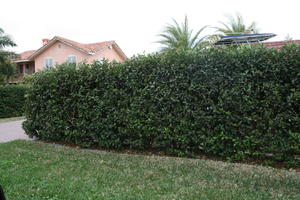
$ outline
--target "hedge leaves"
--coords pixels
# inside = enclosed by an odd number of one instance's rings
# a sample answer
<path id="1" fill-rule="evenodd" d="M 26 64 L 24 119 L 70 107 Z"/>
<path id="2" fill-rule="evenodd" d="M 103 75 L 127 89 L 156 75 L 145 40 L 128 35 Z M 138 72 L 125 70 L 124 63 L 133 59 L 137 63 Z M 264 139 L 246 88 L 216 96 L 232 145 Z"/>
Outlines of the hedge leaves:
<path id="1" fill-rule="evenodd" d="M 23 85 L 0 85 L 0 118 L 5 118 L 22 116 L 24 115 L 25 95 L 28 89 L 28 87 Z"/>
<path id="2" fill-rule="evenodd" d="M 242 46 L 237 48 L 227 47 L 217 47 L 199 51 L 177 51 L 154 55 L 139 56 L 123 63 L 95 63 L 91 65 L 82 64 L 76 65 L 65 64 L 54 69 L 42 71 L 35 75 L 32 87 L 28 95 L 26 113 L 27 121 L 23 124 L 27 134 L 43 140 L 58 141 L 77 144 L 83 146 L 98 146 L 121 149 L 125 148 L 143 150 L 157 150 L 180 155 L 188 155 L 202 153 L 221 156 L 227 158 L 239 159 L 264 153 L 271 153 L 288 157 L 300 153 L 300 117 L 300 47 L 293 45 L 286 46 L 279 51 L 273 49 L 269 49 L 259 46 Z"/>

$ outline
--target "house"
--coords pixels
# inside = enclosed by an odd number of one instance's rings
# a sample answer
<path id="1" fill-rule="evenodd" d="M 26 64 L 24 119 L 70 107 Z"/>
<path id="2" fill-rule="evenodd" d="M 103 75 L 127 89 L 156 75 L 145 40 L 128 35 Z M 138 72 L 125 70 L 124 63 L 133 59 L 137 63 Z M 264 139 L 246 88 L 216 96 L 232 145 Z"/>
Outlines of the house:
<path id="1" fill-rule="evenodd" d="M 44 69 L 54 67 L 55 65 L 65 63 L 63 62 L 77 63 L 81 62 L 92 63 L 93 61 L 106 59 L 111 62 L 111 61 L 124 62 L 127 58 L 123 51 L 121 49 L 116 43 L 115 41 L 109 41 L 96 43 L 86 44 L 79 43 L 59 36 L 56 36 L 50 40 L 48 39 L 42 39 L 43 45 L 38 50 L 34 50 L 26 51 L 20 54 L 18 58 L 13 60 L 17 65 L 18 76 L 16 80 L 21 80 L 25 74 L 31 74 Z"/>
<path id="2" fill-rule="evenodd" d="M 269 42 L 265 42 L 263 43 L 266 47 L 279 49 L 287 43 L 297 43 L 295 44 L 300 45 L 300 40 L 284 40 L 286 41 L 281 41 Z"/>

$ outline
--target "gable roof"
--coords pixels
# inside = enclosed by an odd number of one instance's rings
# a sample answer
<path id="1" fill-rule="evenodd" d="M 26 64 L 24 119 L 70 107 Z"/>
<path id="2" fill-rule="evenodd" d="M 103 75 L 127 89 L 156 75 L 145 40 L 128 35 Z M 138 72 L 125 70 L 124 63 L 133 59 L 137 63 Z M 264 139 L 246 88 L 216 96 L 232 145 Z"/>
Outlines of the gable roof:
<path id="1" fill-rule="evenodd" d="M 124 53 L 118 46 L 115 41 L 108 41 L 96 43 L 84 44 L 76 42 L 72 40 L 67 39 L 59 36 L 55 36 L 55 37 L 51 39 L 48 43 L 44 45 L 40 48 L 31 54 L 28 58 L 30 60 L 31 60 L 42 53 L 43 52 L 47 49 L 51 47 L 56 41 L 59 41 L 73 48 L 86 54 L 92 55 L 98 52 L 106 49 L 112 47 L 114 47 L 121 56 L 125 59 L 127 59 L 127 57 Z"/>
<path id="2" fill-rule="evenodd" d="M 284 41 L 280 41 L 270 42 L 266 42 L 262 43 L 267 47 L 270 47 L 271 49 L 271 47 L 279 49 L 283 46 L 285 45 L 283 44 L 290 43 L 295 43 L 299 45 L 300 45 L 300 40 L 288 40 Z"/>

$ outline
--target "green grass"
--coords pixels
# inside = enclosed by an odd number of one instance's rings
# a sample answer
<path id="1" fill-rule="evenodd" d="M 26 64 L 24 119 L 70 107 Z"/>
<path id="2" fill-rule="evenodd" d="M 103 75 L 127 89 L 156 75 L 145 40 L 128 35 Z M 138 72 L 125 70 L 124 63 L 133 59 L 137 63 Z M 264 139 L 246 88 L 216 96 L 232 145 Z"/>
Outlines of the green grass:
<path id="1" fill-rule="evenodd" d="M 9 118 L 0 118 L 0 123 L 13 121 L 22 120 L 26 118 L 23 116 L 19 117 L 15 117 Z"/>
<path id="2" fill-rule="evenodd" d="M 0 183 L 4 188 L 8 200 L 22 200 L 26 199 L 33 200 L 62 200 L 77 199 L 81 200 L 98 199 L 128 199 L 132 200 L 155 199 L 217 199 L 251 199 L 255 200 L 260 199 L 300 199 L 300 173 L 293 171 L 241 164 L 229 163 L 207 160 L 153 156 L 133 155 L 80 149 L 29 141 L 15 141 L 13 142 L 0 144 Z"/>

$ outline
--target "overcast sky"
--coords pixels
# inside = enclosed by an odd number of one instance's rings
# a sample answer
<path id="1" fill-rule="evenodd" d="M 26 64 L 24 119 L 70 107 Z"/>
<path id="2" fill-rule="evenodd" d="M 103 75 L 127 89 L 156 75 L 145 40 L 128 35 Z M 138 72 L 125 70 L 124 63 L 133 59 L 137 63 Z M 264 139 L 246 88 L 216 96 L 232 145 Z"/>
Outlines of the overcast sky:
<path id="1" fill-rule="evenodd" d="M 287 0 L 283 1 L 271 0 L 250 0 L 246 1 L 242 0 L 211 0 L 207 1 L 195 0 L 83 0 L 28 0 L 24 1 L 20 0 L 5 0 L 1 2 L 0 21 L 0 26 L 5 32 L 11 36 L 18 46 L 12 49 L 19 53 L 28 50 L 38 49 L 42 44 L 41 39 L 46 37 L 50 39 L 55 36 L 61 36 L 82 43 L 88 43 L 99 42 L 109 40 L 115 40 L 129 58 L 135 54 L 148 53 L 158 51 L 159 45 L 154 42 L 160 39 L 156 36 L 162 31 L 164 25 L 172 22 L 172 18 L 180 22 L 183 21 L 185 14 L 188 16 L 191 28 L 195 31 L 205 25 L 218 26 L 218 21 L 226 21 L 225 14 L 233 14 L 237 12 L 241 13 L 244 18 L 246 24 L 256 21 L 261 33 L 274 33 L 278 35 L 272 41 L 283 40 L 288 34 L 294 39 L 300 39 L 300 27 L 298 23 L 300 18 L 300 13 L 299 9 L 300 3 L 298 0 Z M 213 29 L 206 31 L 206 34 L 214 32 Z"/>

